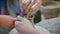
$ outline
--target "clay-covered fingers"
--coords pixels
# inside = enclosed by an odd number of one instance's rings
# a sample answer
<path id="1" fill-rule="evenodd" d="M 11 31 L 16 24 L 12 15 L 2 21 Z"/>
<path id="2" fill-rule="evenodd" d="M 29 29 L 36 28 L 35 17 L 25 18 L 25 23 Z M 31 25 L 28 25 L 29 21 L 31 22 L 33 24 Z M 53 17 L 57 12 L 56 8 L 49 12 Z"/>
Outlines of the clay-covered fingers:
<path id="1" fill-rule="evenodd" d="M 19 16 L 17 17 L 17 21 L 21 22 L 19 23 L 24 25 L 27 26 L 32 27 L 32 23 L 27 19 Z M 15 21 L 15 25 L 18 25 L 16 23 Z"/>
<path id="2" fill-rule="evenodd" d="M 25 19 L 23 17 L 19 16 L 17 16 L 16 21 L 23 21 Z"/>
<path id="3" fill-rule="evenodd" d="M 31 25 L 32 24 L 29 24 L 25 22 L 16 21 L 15 23 L 15 27 L 17 31 L 21 34 L 27 34 L 27 33 L 29 30 L 34 29 Z"/>
<path id="4" fill-rule="evenodd" d="M 27 18 L 19 16 L 17 16 L 16 21 L 24 22 L 24 20 L 27 24 L 28 21 L 30 24 L 30 22 Z"/>
<path id="5" fill-rule="evenodd" d="M 19 16 L 17 17 L 17 21 L 15 21 L 15 27 L 18 32 L 22 34 L 24 31 L 24 34 L 25 34 L 26 31 L 32 29 L 34 29 L 30 21 L 25 18 L 23 18 Z"/>

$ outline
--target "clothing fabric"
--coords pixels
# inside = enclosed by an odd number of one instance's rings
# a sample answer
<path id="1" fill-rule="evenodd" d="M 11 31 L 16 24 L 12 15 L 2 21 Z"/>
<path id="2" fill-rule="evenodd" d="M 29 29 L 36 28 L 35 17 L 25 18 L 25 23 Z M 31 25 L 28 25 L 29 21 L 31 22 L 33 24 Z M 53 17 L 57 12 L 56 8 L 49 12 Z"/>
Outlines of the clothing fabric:
<path id="1" fill-rule="evenodd" d="M 19 0 L 14 0 L 13 3 L 14 1 L 14 5 L 11 5 L 10 8 L 14 13 L 19 15 L 23 17 L 24 15 L 21 11 L 20 7 L 19 3 L 20 5 Z"/>
<path id="2" fill-rule="evenodd" d="M 15 11 L 15 13 L 23 17 L 24 16 L 19 7 L 13 6 L 10 8 Z"/>
<path id="3" fill-rule="evenodd" d="M 1 8 L 0 10 L 0 15 L 1 13 Z"/>
<path id="4" fill-rule="evenodd" d="M 2 7 L 7 7 L 7 0 L 2 0 Z"/>
<path id="5" fill-rule="evenodd" d="M 0 2 L 0 15 L 1 13 L 2 3 L 1 2 L 2 0 Z"/>
<path id="6" fill-rule="evenodd" d="M 0 3 L 0 10 L 2 6 L 1 0 Z"/>
<path id="7" fill-rule="evenodd" d="M 7 3 L 6 0 L 1 0 L 0 3 L 0 16 L 2 12 L 2 8 L 6 8 L 7 7 Z"/>

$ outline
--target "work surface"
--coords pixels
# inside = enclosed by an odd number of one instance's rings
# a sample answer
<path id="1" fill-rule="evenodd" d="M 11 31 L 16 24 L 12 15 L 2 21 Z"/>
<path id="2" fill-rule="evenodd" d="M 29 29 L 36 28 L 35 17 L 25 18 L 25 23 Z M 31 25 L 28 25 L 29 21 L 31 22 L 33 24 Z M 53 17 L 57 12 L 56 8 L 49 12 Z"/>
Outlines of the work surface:
<path id="1" fill-rule="evenodd" d="M 39 26 L 36 26 L 35 24 L 35 28 L 41 32 L 48 33 L 49 33 L 49 31 Z M 13 29 L 8 33 L 11 34 L 19 34 L 15 28 Z"/>
<path id="2" fill-rule="evenodd" d="M 52 33 L 60 34 L 60 14 L 59 17 L 54 18 L 50 19 L 44 19 L 44 16 L 42 14 L 42 21 L 36 24 L 37 25 L 42 27 L 48 30 Z"/>

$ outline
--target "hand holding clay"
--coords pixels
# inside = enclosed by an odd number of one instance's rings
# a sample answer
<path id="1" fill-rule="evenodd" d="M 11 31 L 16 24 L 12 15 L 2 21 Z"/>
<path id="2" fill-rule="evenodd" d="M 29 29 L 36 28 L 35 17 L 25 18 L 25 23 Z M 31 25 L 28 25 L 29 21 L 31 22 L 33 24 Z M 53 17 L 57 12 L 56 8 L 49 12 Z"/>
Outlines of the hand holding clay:
<path id="1" fill-rule="evenodd" d="M 26 33 L 25 31 L 27 31 L 33 29 L 34 29 L 31 22 L 25 18 L 23 18 L 19 16 L 18 15 L 17 20 L 15 23 L 15 26 L 18 32 L 23 33 L 23 32 Z"/>

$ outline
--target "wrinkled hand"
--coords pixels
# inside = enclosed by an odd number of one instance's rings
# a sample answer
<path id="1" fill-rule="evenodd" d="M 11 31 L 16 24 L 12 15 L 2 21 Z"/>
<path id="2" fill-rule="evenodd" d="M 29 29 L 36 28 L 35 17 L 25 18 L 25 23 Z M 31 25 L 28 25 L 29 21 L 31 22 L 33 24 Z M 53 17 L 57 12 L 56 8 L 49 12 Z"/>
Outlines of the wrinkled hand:
<path id="1" fill-rule="evenodd" d="M 0 27 L 2 27 L 6 29 L 11 29 L 9 28 L 13 27 L 13 23 L 15 20 L 15 18 L 8 16 L 4 15 L 0 15 Z"/>
<path id="2" fill-rule="evenodd" d="M 28 30 L 33 29 L 33 27 L 30 21 L 25 18 L 23 18 L 19 16 L 18 15 L 17 20 L 15 23 L 15 26 L 18 31 L 19 33 L 20 31 L 20 33 L 25 31 Z"/>

